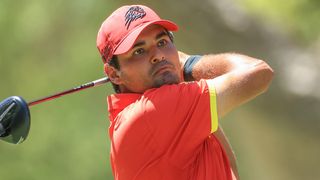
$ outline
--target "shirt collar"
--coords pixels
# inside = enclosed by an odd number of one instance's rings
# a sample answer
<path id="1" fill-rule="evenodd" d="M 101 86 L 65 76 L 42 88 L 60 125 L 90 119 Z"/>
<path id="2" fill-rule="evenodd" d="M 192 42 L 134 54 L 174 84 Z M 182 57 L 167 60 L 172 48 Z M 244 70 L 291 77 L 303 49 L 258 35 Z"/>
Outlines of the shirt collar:
<path id="1" fill-rule="evenodd" d="M 110 119 L 110 121 L 114 121 L 112 120 L 125 108 L 129 105 L 133 103 L 142 96 L 142 94 L 130 93 L 121 93 L 119 94 L 113 94 L 108 96 L 107 98 L 108 108 Z"/>

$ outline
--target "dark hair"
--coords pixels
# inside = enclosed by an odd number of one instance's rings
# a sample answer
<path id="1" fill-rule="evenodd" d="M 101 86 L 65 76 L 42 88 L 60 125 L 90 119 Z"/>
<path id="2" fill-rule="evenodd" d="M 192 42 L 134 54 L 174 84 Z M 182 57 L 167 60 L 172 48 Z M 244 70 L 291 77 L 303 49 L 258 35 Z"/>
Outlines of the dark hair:
<path id="1" fill-rule="evenodd" d="M 111 59 L 108 63 L 108 65 L 113 67 L 118 70 L 120 70 L 120 67 L 117 56 L 115 55 L 113 55 Z M 116 84 L 111 81 L 111 83 L 115 92 L 118 93 L 120 93 L 120 90 L 119 85 Z"/>
<path id="2" fill-rule="evenodd" d="M 108 63 L 108 65 L 113 67 L 118 70 L 120 70 L 120 67 L 119 62 L 117 56 L 118 55 L 113 55 L 111 59 Z M 119 85 L 112 83 L 112 80 L 111 83 L 115 92 L 117 93 L 121 93 Z M 173 44 L 174 37 L 172 32 L 167 30 L 166 28 L 165 30 L 171 41 Z"/>

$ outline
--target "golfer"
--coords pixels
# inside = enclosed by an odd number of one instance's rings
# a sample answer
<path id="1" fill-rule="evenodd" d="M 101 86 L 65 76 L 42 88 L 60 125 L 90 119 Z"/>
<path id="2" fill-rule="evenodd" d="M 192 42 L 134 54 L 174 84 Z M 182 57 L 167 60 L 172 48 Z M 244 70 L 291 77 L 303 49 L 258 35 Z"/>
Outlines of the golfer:
<path id="1" fill-rule="evenodd" d="M 232 53 L 199 56 L 189 55 L 178 51 L 173 42 L 172 31 L 177 31 L 178 27 L 174 22 L 161 19 L 151 8 L 141 5 L 131 5 L 121 7 L 112 13 L 102 24 L 97 37 L 97 46 L 104 63 L 104 71 L 111 81 L 116 93 L 107 97 L 110 122 L 109 132 L 111 144 L 111 163 L 115 180 L 226 180 L 239 179 L 232 150 L 219 126 L 219 119 L 236 107 L 252 99 L 258 95 L 266 91 L 272 79 L 273 71 L 264 61 L 243 55 Z"/>

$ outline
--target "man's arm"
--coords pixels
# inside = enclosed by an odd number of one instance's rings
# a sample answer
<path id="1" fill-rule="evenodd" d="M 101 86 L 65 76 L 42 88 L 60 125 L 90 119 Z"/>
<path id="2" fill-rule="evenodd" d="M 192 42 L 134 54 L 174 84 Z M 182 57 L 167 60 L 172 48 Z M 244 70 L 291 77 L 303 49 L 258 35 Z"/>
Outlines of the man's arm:
<path id="1" fill-rule="evenodd" d="M 197 81 L 201 79 L 213 79 L 214 84 L 216 89 L 217 97 L 218 116 L 221 117 L 232 110 L 234 108 L 252 99 L 258 95 L 266 91 L 273 77 L 273 71 L 264 61 L 247 56 L 233 53 L 224 53 L 226 54 L 208 55 L 204 55 L 194 66 L 192 70 L 192 77 Z M 183 65 L 189 56 L 179 51 L 179 53 L 181 64 Z"/>
<path id="2" fill-rule="evenodd" d="M 236 106 L 249 100 L 266 90 L 272 78 L 273 72 L 271 68 L 266 64 L 263 61 L 239 54 L 229 53 L 230 54 L 207 55 L 202 57 L 194 66 L 192 70 L 192 76 L 193 80 L 208 79 L 213 79 L 222 76 L 215 83 L 218 99 L 218 114 L 220 118 L 226 113 Z M 238 180 L 239 176 L 236 164 L 236 159 L 228 140 L 220 126 L 215 134 L 225 149 L 230 161 L 233 172 Z M 190 56 L 184 53 L 179 52 L 180 61 L 183 68 L 186 61 Z M 224 97 L 229 94 L 232 96 L 225 100 L 230 102 L 221 103 L 224 101 Z M 242 92 L 249 87 L 258 89 L 249 90 L 249 92 Z M 235 101 L 235 105 L 231 103 Z M 254 78 L 254 75 L 259 76 Z M 236 97 L 241 96 L 243 97 Z"/>
<path id="3" fill-rule="evenodd" d="M 240 178 L 237 166 L 237 162 L 235 154 L 229 142 L 227 137 L 224 132 L 221 125 L 219 125 L 218 129 L 214 134 L 217 139 L 219 139 L 219 140 L 223 147 L 229 159 L 233 175 L 234 176 L 235 176 L 237 180 L 241 179 Z"/>

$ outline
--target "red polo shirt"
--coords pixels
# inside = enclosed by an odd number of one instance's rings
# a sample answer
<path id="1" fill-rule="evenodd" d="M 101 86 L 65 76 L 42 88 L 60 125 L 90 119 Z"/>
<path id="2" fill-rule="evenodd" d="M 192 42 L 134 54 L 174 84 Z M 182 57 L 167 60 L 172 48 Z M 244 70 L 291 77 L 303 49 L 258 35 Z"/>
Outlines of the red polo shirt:
<path id="1" fill-rule="evenodd" d="M 231 170 L 229 161 L 223 148 L 213 133 L 217 130 L 218 124 L 215 89 L 211 80 L 202 80 L 198 82 L 182 83 L 175 85 L 165 85 L 159 88 L 151 89 L 142 94 L 116 94 L 108 96 L 109 115 L 111 123 L 109 130 L 111 142 L 111 161 L 113 173 L 116 180 L 161 180 L 185 180 L 189 179 L 196 180 L 231 180 Z"/>

